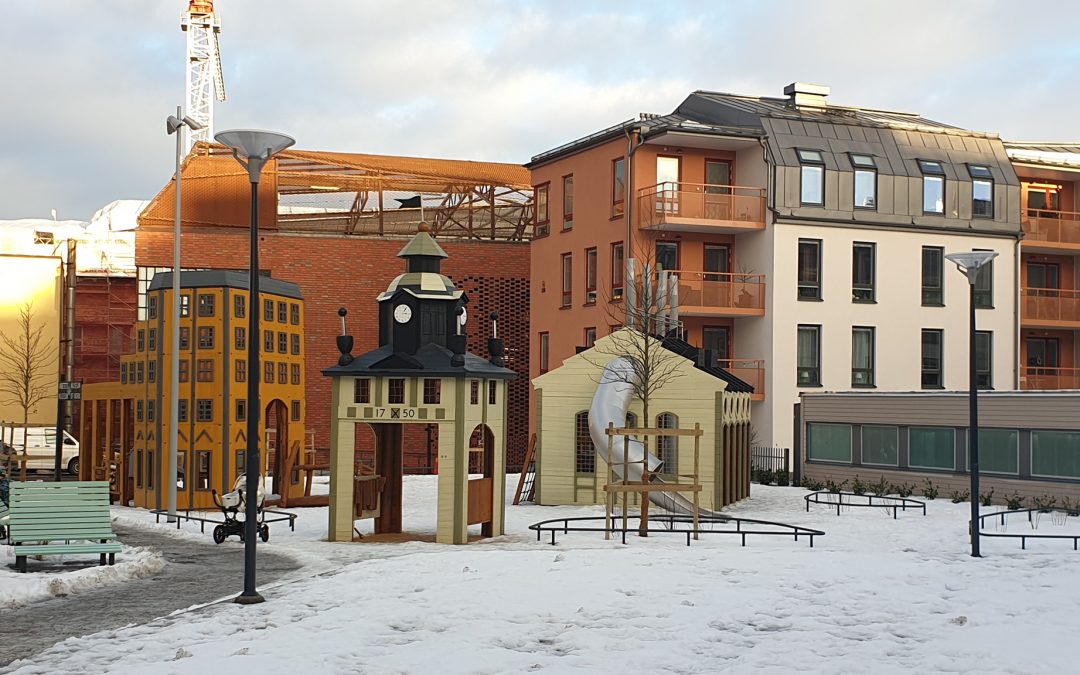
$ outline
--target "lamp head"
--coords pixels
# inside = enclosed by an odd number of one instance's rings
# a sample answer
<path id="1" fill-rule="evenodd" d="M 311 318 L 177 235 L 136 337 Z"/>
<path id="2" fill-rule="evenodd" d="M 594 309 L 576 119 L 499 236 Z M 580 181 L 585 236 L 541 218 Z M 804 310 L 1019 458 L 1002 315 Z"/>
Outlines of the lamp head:
<path id="1" fill-rule="evenodd" d="M 216 141 L 232 149 L 235 158 L 248 170 L 249 178 L 252 183 L 258 183 L 263 166 L 274 156 L 294 144 L 295 140 L 287 135 L 269 131 L 247 129 L 225 130 L 214 135 Z"/>
<path id="2" fill-rule="evenodd" d="M 967 276 L 969 283 L 974 284 L 979 269 L 999 255 L 996 251 L 973 251 L 969 252 L 951 253 L 943 256 L 948 260 L 956 264 L 959 271 Z"/>
<path id="3" fill-rule="evenodd" d="M 181 118 L 177 118 L 174 114 L 167 117 L 167 131 L 170 135 L 177 132 L 181 126 L 187 126 L 191 131 L 195 131 L 205 128 L 204 124 L 185 115 Z"/>

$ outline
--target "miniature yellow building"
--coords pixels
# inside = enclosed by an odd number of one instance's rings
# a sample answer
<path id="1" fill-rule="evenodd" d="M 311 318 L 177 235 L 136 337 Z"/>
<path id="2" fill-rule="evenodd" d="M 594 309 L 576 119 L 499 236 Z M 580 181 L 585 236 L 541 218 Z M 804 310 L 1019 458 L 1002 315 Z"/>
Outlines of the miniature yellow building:
<path id="1" fill-rule="evenodd" d="M 270 490 L 284 501 L 305 494 L 298 469 L 305 440 L 304 359 L 304 304 L 298 285 L 268 278 L 260 280 L 260 308 L 250 308 L 247 273 L 212 270 L 181 273 L 178 462 L 177 508 L 212 509 L 211 490 L 228 493 L 238 475 L 246 471 L 247 377 L 261 378 L 261 456 L 268 465 L 262 468 Z M 169 442 L 170 388 L 172 349 L 172 273 L 157 273 L 150 284 L 146 299 L 146 319 L 136 324 L 134 353 L 121 358 L 121 382 L 87 385 L 83 392 L 82 454 L 87 478 L 106 478 L 115 466 L 120 502 L 148 508 L 165 508 Z M 247 373 L 248 339 L 260 340 L 260 373 Z M 247 311 L 262 311 L 259 336 L 247 336 Z"/>

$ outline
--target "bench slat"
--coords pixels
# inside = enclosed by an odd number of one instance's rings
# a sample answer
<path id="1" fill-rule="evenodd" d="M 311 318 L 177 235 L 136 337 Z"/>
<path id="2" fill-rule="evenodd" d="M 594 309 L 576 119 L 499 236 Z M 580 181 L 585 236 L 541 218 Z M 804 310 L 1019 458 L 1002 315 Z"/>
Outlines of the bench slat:
<path id="1" fill-rule="evenodd" d="M 85 514 L 96 517 L 110 517 L 110 512 L 108 508 L 97 506 L 89 506 L 87 507 L 68 507 L 48 509 L 34 509 L 30 510 L 20 509 L 16 509 L 12 511 L 13 515 L 20 517 L 31 518 L 45 518 L 60 513 Z"/>
<path id="2" fill-rule="evenodd" d="M 106 544 L 51 545 L 22 545 L 15 547 L 14 551 L 17 556 L 41 555 L 75 553 L 116 553 L 121 552 L 122 546 L 116 542 Z"/>
<path id="3" fill-rule="evenodd" d="M 111 530 L 99 528 L 35 528 L 18 526 L 12 529 L 12 540 L 16 541 L 64 539 L 113 539 L 117 536 Z"/>

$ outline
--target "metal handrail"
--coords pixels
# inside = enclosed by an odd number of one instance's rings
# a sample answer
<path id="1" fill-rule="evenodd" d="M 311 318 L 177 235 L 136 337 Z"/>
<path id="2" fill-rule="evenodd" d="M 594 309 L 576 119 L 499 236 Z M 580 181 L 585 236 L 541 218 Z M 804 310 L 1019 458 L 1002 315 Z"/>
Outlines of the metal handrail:
<path id="1" fill-rule="evenodd" d="M 1080 512 L 1076 509 L 1070 509 L 1058 507 L 1044 508 L 1037 507 L 1033 508 L 1001 511 L 979 515 L 979 537 L 1019 538 L 1021 540 L 1022 548 L 1026 550 L 1026 539 L 1073 539 L 1074 550 L 1079 550 L 1080 534 L 1044 534 L 989 532 L 984 530 L 986 518 L 1000 518 L 1000 525 L 1005 526 L 1007 516 L 1014 514 L 1026 513 L 1028 522 L 1034 530 L 1038 525 L 1038 516 L 1032 518 L 1032 513 L 1047 513 L 1054 512 L 1063 513 L 1066 518 L 1080 516 Z M 972 526 L 969 519 L 969 531 Z"/>
<path id="2" fill-rule="evenodd" d="M 1049 390 L 1080 389 L 1080 368 L 1037 366 L 1021 366 L 1021 390 Z"/>
<path id="3" fill-rule="evenodd" d="M 700 516 L 698 529 L 694 530 L 692 518 L 688 516 L 671 514 L 662 514 L 649 516 L 649 524 L 658 523 L 668 525 L 664 528 L 647 527 L 646 531 L 650 533 L 684 533 L 687 538 L 687 546 L 690 546 L 691 536 L 697 534 L 725 534 L 740 535 L 741 546 L 746 546 L 746 535 L 783 536 L 792 536 L 794 541 L 798 541 L 800 536 L 808 537 L 812 549 L 814 537 L 826 535 L 823 531 L 797 525 L 764 520 L 730 517 Z M 622 543 L 626 545 L 626 534 L 642 531 L 638 525 L 622 527 L 616 525 L 617 519 L 613 519 L 611 528 L 604 527 L 605 516 L 586 516 L 549 519 L 529 525 L 528 529 L 537 532 L 537 541 L 541 540 L 542 532 L 551 532 L 551 545 L 555 545 L 556 532 L 561 531 L 565 534 L 572 532 L 598 532 L 621 533 Z M 701 529 L 701 525 L 732 525 L 736 528 L 732 530 Z M 782 530 L 766 530 L 744 529 L 744 524 L 769 527 L 786 528 Z M 597 522 L 601 525 L 597 527 L 574 525 L 569 524 L 581 522 Z M 691 525 L 689 529 L 677 529 L 675 525 Z M 628 516 L 632 520 L 640 516 Z M 559 522 L 562 526 L 551 526 Z"/>
<path id="4" fill-rule="evenodd" d="M 804 496 L 806 504 L 806 511 L 809 512 L 811 504 L 818 504 L 836 507 L 837 516 L 841 515 L 841 507 L 866 507 L 892 509 L 893 518 L 897 520 L 897 514 L 900 509 L 905 511 L 909 508 L 922 510 L 922 515 L 926 516 L 926 504 L 919 500 L 903 497 L 896 497 L 880 495 L 858 494 L 851 492 L 816 491 Z M 827 499 L 820 499 L 823 495 Z"/>
<path id="5" fill-rule="evenodd" d="M 1080 244 L 1080 213 L 1047 209 L 1024 209 L 1022 217 L 1022 228 L 1026 236 L 1025 239 L 1031 241 L 1044 241 L 1048 242 Z"/>
<path id="6" fill-rule="evenodd" d="M 670 270 L 669 273 L 678 276 L 679 305 L 684 306 L 711 307 L 750 310 L 763 310 L 765 306 L 765 275 L 752 273 L 710 272 L 682 270 Z"/>
<path id="7" fill-rule="evenodd" d="M 639 207 L 638 216 L 642 225 L 647 226 L 666 222 L 669 217 L 687 218 L 703 220 L 738 222 L 763 225 L 765 220 L 765 189 L 745 186 L 681 182 L 661 182 L 638 190 L 637 197 Z"/>
<path id="8" fill-rule="evenodd" d="M 1020 290 L 1022 300 L 1021 319 L 1065 321 L 1080 321 L 1080 290 L 1063 288 L 1041 288 L 1025 287 Z"/>

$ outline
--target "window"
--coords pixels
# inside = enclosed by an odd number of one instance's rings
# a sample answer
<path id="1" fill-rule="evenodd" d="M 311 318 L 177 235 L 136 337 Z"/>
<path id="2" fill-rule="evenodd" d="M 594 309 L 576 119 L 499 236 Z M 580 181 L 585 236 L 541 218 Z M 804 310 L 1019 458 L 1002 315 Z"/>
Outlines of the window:
<path id="1" fill-rule="evenodd" d="M 597 331 L 595 327 L 588 327 L 584 329 L 584 346 L 587 348 L 592 348 L 595 343 L 597 335 Z"/>
<path id="2" fill-rule="evenodd" d="M 665 241 L 658 241 L 655 245 L 655 264 L 656 270 L 677 270 L 679 263 L 679 246 L 677 242 Z"/>
<path id="3" fill-rule="evenodd" d="M 821 151 L 800 149 L 796 151 L 800 164 L 800 203 L 804 205 L 823 206 L 824 181 L 824 161 Z"/>
<path id="4" fill-rule="evenodd" d="M 246 350 L 246 330 L 240 327 L 234 328 L 234 345 L 235 349 L 241 351 Z"/>
<path id="5" fill-rule="evenodd" d="M 663 474 L 673 475 L 678 473 L 678 436 L 657 436 L 657 455 L 662 463 L 660 470 Z M 656 417 L 657 429 L 678 429 L 678 417 L 669 412 L 663 412 Z"/>
<path id="6" fill-rule="evenodd" d="M 921 385 L 923 389 L 939 389 L 944 387 L 943 380 L 943 329 L 923 329 L 921 345 Z"/>
<path id="7" fill-rule="evenodd" d="M 215 313 L 215 296 L 211 294 L 198 294 L 198 316 L 203 317 L 213 317 Z"/>
<path id="8" fill-rule="evenodd" d="M 180 298 L 180 317 L 186 317 L 190 316 L 190 294 L 182 294 Z"/>
<path id="9" fill-rule="evenodd" d="M 273 353 L 275 345 L 274 331 L 270 330 L 264 330 L 264 351 Z"/>
<path id="10" fill-rule="evenodd" d="M 190 348 L 190 327 L 179 327 L 179 349 L 186 350 Z"/>
<path id="11" fill-rule="evenodd" d="M 141 488 L 143 484 L 143 453 L 141 450 L 136 452 L 136 469 L 135 474 L 137 487 Z"/>
<path id="12" fill-rule="evenodd" d="M 277 304 L 277 319 L 279 323 L 286 324 L 288 321 L 289 316 L 288 311 L 288 305 L 286 302 L 282 302 L 278 301 Z"/>
<path id="13" fill-rule="evenodd" d="M 184 399 L 180 399 L 178 402 L 178 422 L 182 423 L 186 423 L 188 420 L 189 409 L 188 400 Z"/>
<path id="14" fill-rule="evenodd" d="M 182 359 L 179 363 L 179 382 L 184 383 L 190 381 L 190 361 L 186 359 Z"/>
<path id="15" fill-rule="evenodd" d="M 53 232 L 43 231 L 34 231 L 34 244 L 49 245 L 55 245 L 55 236 Z"/>
<path id="16" fill-rule="evenodd" d="M 354 381 L 354 402 L 365 404 L 371 403 L 371 382 L 370 378 L 356 378 Z"/>
<path id="17" fill-rule="evenodd" d="M 157 329 L 151 328 L 148 332 L 147 347 L 148 351 L 152 352 L 156 351 L 157 347 Z"/>
<path id="18" fill-rule="evenodd" d="M 1027 280 L 1026 287 L 1031 290 L 1031 294 L 1040 297 L 1059 297 L 1058 291 L 1061 287 L 1061 269 L 1058 263 L 1030 262 L 1026 264 Z"/>
<path id="19" fill-rule="evenodd" d="M 140 399 L 136 401 L 136 421 L 141 423 L 144 419 L 144 401 Z"/>
<path id="20" fill-rule="evenodd" d="M 976 308 L 993 309 L 993 290 L 994 262 L 991 260 L 980 267 L 976 275 L 975 286 L 975 304 Z M 975 250 L 987 250 L 985 249 L 972 249 Z"/>
<path id="21" fill-rule="evenodd" d="M 278 332 L 277 337 L 277 349 L 278 353 L 286 354 L 289 350 L 289 335 L 284 332 Z"/>
<path id="22" fill-rule="evenodd" d="M 296 385 L 301 384 L 301 368 L 300 364 L 295 364 L 290 364 L 290 378 L 291 384 Z"/>
<path id="23" fill-rule="evenodd" d="M 213 419 L 213 399 L 196 399 L 196 421 L 201 422 L 211 422 Z"/>
<path id="24" fill-rule="evenodd" d="M 853 153 L 849 155 L 854 171 L 854 208 L 859 209 L 876 209 L 876 198 L 877 176 L 876 164 L 873 156 Z"/>
<path id="25" fill-rule="evenodd" d="M 851 383 L 852 387 L 874 387 L 875 379 L 874 367 L 875 357 L 874 352 L 875 330 L 871 327 L 852 327 L 852 362 Z"/>
<path id="26" fill-rule="evenodd" d="M 574 209 L 573 204 L 574 194 L 573 190 L 574 184 L 574 179 L 572 174 L 563 177 L 563 222 L 562 229 L 567 230 L 573 228 L 573 215 Z"/>
<path id="27" fill-rule="evenodd" d="M 423 382 L 423 398 L 424 404 L 441 404 L 441 379 L 435 378 L 425 378 Z"/>
<path id="28" fill-rule="evenodd" d="M 274 319 L 274 301 L 270 300 L 263 300 L 264 307 L 263 320 L 267 322 L 272 322 Z"/>
<path id="29" fill-rule="evenodd" d="M 976 331 L 976 380 L 978 389 L 992 389 L 992 347 L 993 337 L 991 331 Z"/>
<path id="30" fill-rule="evenodd" d="M 238 294 L 234 296 L 234 316 L 237 318 L 243 318 L 246 314 L 246 297 Z"/>
<path id="31" fill-rule="evenodd" d="M 290 323 L 293 325 L 299 325 L 301 321 L 301 316 L 300 305 L 297 303 L 290 303 Z"/>
<path id="32" fill-rule="evenodd" d="M 145 329 L 140 329 L 137 331 L 136 348 L 137 352 L 141 352 L 145 351 L 145 336 L 146 332 Z"/>
<path id="33" fill-rule="evenodd" d="M 243 359 L 236 359 L 234 362 L 234 380 L 237 382 L 246 382 L 247 377 L 247 362 Z"/>
<path id="34" fill-rule="evenodd" d="M 799 325 L 797 336 L 797 386 L 803 387 L 810 386 L 820 386 L 821 382 L 820 375 L 820 325 Z"/>
<path id="35" fill-rule="evenodd" d="M 539 368 L 541 374 L 548 372 L 549 368 L 549 333 L 545 332 L 541 332 L 539 335 Z"/>
<path id="36" fill-rule="evenodd" d="M 264 383 L 270 384 L 274 383 L 275 372 L 274 363 L 272 362 L 264 362 L 264 370 L 263 379 Z"/>
<path id="37" fill-rule="evenodd" d="M 402 378 L 392 378 L 388 380 L 388 404 L 404 404 L 405 400 L 405 380 Z"/>
<path id="38" fill-rule="evenodd" d="M 852 426 L 847 424 L 809 423 L 807 435 L 808 457 L 809 461 L 837 462 L 850 463 L 852 459 Z"/>
<path id="39" fill-rule="evenodd" d="M 822 300 L 821 282 L 822 240 L 800 239 L 798 245 L 798 300 Z"/>
<path id="40" fill-rule="evenodd" d="M 299 333 L 295 333 L 290 335 L 291 344 L 291 348 L 290 350 L 292 355 L 300 355 L 301 351 L 301 337 Z"/>
<path id="41" fill-rule="evenodd" d="M 623 294 L 625 262 L 623 251 L 623 244 L 620 242 L 611 244 L 611 255 L 612 263 L 611 272 L 612 300 L 618 300 L 622 298 Z"/>
<path id="42" fill-rule="evenodd" d="M 619 158 L 612 161 L 612 216 L 619 216 L 624 214 L 627 188 L 626 179 L 626 162 L 625 158 Z"/>
<path id="43" fill-rule="evenodd" d="M 195 490 L 205 491 L 211 489 L 211 451 L 199 450 L 195 452 L 195 469 L 196 477 Z"/>
<path id="44" fill-rule="evenodd" d="M 125 363 L 121 363 L 121 384 L 127 384 L 128 380 L 128 365 Z"/>
<path id="45" fill-rule="evenodd" d="M 246 469 L 246 450 L 242 449 L 240 450 L 235 450 L 235 455 L 236 477 L 239 478 L 239 476 L 244 474 Z"/>
<path id="46" fill-rule="evenodd" d="M 146 480 L 146 486 L 148 490 L 154 488 L 155 466 L 155 462 L 154 460 L 155 452 L 147 450 Z"/>
<path id="47" fill-rule="evenodd" d="M 949 470 L 955 470 L 955 433 L 953 428 L 935 427 L 911 427 L 908 432 L 909 436 L 909 458 L 908 465 L 912 468 L 923 468 Z"/>
<path id="48" fill-rule="evenodd" d="M 945 173 L 941 162 L 924 160 L 918 160 L 918 164 L 923 174 L 923 212 L 929 214 L 944 214 Z"/>
<path id="49" fill-rule="evenodd" d="M 281 361 L 278 365 L 278 383 L 283 385 L 288 384 L 289 378 L 289 370 L 288 368 L 289 364 Z"/>
<path id="50" fill-rule="evenodd" d="M 477 380 L 472 380 L 470 383 L 470 405 L 477 405 L 479 401 L 480 382 Z"/>
<path id="51" fill-rule="evenodd" d="M 215 342 L 215 331 L 214 327 L 211 326 L 207 327 L 198 327 L 198 349 L 213 349 Z"/>
<path id="52" fill-rule="evenodd" d="M 895 426 L 864 425 L 861 429 L 862 464 L 890 466 L 898 466 L 898 441 L 899 429 Z"/>
<path id="53" fill-rule="evenodd" d="M 597 299 L 597 248 L 590 248 L 585 250 L 585 304 L 594 304 Z"/>
<path id="54" fill-rule="evenodd" d="M 875 302 L 875 244 L 869 243 L 855 242 L 853 246 L 852 283 L 852 302 Z"/>
<path id="55" fill-rule="evenodd" d="M 562 255 L 562 288 L 561 307 L 567 307 L 572 304 L 572 254 L 568 253 Z"/>
<path id="56" fill-rule="evenodd" d="M 1031 434 L 1031 475 L 1058 478 L 1080 478 L 1080 431 L 1055 431 L 1033 430 Z"/>
<path id="57" fill-rule="evenodd" d="M 488 402 L 490 405 L 494 405 L 497 399 L 496 398 L 497 386 L 495 381 L 489 381 L 488 390 Z"/>
<path id="58" fill-rule="evenodd" d="M 141 361 L 136 364 L 137 376 L 137 381 L 140 385 L 144 382 L 144 362 Z"/>
<path id="59" fill-rule="evenodd" d="M 156 418 L 156 400 L 148 400 L 146 405 L 147 417 L 147 422 L 154 422 Z"/>
<path id="60" fill-rule="evenodd" d="M 290 416 L 292 421 L 300 421 L 301 417 L 301 402 L 298 400 L 292 400 L 290 403 Z"/>
<path id="61" fill-rule="evenodd" d="M 1006 429 L 980 428 L 978 438 L 980 472 L 1011 474 L 1018 474 L 1018 468 L 1019 434 L 1018 430 Z"/>
<path id="62" fill-rule="evenodd" d="M 972 179 L 972 215 L 976 218 L 993 218 L 993 189 L 994 185 L 992 172 L 988 166 L 982 165 L 968 165 L 968 170 Z"/>
<path id="63" fill-rule="evenodd" d="M 534 200 L 536 216 L 536 221 L 534 229 L 536 236 L 541 236 L 549 233 L 549 183 L 545 183 L 534 188 Z"/>
<path id="64" fill-rule="evenodd" d="M 147 364 L 147 381 L 150 383 L 156 383 L 156 361 L 149 361 Z"/>
<path id="65" fill-rule="evenodd" d="M 596 453 L 591 437 L 588 420 L 589 411 L 579 411 L 575 417 L 575 473 L 595 474 L 596 458 Z"/>
<path id="66" fill-rule="evenodd" d="M 199 359 L 196 363 L 196 380 L 199 382 L 212 382 L 214 374 L 214 361 L 210 359 Z"/>
<path id="67" fill-rule="evenodd" d="M 940 247 L 933 247 L 923 246 L 922 251 L 922 306 L 943 306 L 943 269 L 944 249 Z"/>
<path id="68" fill-rule="evenodd" d="M 148 319 L 152 320 L 157 318 L 158 299 L 159 298 L 155 295 L 147 297 L 147 307 Z"/>

